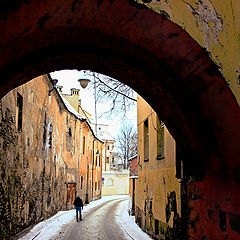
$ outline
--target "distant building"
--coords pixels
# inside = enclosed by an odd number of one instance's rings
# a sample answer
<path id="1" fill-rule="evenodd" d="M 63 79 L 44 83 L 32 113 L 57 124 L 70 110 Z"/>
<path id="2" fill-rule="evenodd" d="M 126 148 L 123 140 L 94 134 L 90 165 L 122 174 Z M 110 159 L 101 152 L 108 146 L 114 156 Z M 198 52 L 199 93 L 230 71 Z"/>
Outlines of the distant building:
<path id="1" fill-rule="evenodd" d="M 103 140 L 104 144 L 103 146 L 102 175 L 102 195 L 104 195 L 128 194 L 129 192 L 129 181 L 128 183 L 129 171 L 127 170 L 123 170 L 123 167 L 122 160 L 118 155 L 118 153 L 114 151 L 114 148 L 115 140 L 108 131 L 108 125 L 104 124 L 99 124 L 97 125 L 98 137 Z"/>
<path id="2" fill-rule="evenodd" d="M 104 142 L 103 149 L 102 157 L 103 157 L 102 161 L 103 165 L 103 171 L 110 171 L 111 169 L 111 165 L 114 160 L 113 156 L 111 154 L 114 148 L 115 140 L 109 133 L 108 130 L 108 125 L 104 124 L 97 124 L 97 133 L 99 138 Z M 93 129 L 95 129 L 95 125 L 93 123 Z"/>
<path id="3" fill-rule="evenodd" d="M 118 195 L 129 194 L 129 170 L 121 170 L 117 171 L 104 171 L 102 174 L 103 185 L 102 194 L 103 196 L 110 195 Z"/>

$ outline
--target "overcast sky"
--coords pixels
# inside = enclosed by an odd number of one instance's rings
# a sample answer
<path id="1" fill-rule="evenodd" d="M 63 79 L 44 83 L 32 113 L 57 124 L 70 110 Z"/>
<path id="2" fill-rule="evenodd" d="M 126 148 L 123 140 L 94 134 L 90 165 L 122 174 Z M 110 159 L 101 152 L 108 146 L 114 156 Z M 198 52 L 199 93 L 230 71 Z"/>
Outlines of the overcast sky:
<path id="1" fill-rule="evenodd" d="M 79 84 L 78 79 L 82 77 L 83 76 L 83 72 L 82 71 L 74 70 L 63 70 L 61 71 L 54 72 L 50 74 L 53 79 L 58 79 L 58 81 L 57 85 L 59 85 L 63 86 L 63 93 L 65 93 L 70 94 L 70 90 L 71 88 L 75 88 L 80 89 L 80 96 L 81 102 L 83 109 L 90 113 L 93 117 L 94 120 L 94 94 L 90 87 L 85 88 L 87 89 L 82 89 L 80 85 Z M 124 120 L 120 118 L 119 119 L 119 114 L 117 115 L 112 115 L 111 119 L 108 117 L 104 116 L 100 118 L 99 118 L 104 111 L 110 106 L 109 103 L 105 102 L 106 103 L 98 103 L 97 106 L 98 123 L 102 123 L 110 125 L 109 126 L 109 133 L 115 138 L 117 137 L 118 133 L 119 130 L 123 121 L 125 122 L 133 123 L 134 127 L 137 128 L 137 110 L 136 108 L 131 111 L 130 110 L 127 114 L 128 118 Z"/>

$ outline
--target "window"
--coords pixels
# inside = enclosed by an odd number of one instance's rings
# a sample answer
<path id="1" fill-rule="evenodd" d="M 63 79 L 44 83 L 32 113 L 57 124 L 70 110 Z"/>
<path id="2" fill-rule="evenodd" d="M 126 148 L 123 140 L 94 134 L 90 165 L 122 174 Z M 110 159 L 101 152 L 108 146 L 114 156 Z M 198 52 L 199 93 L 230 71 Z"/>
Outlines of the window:
<path id="1" fill-rule="evenodd" d="M 18 131 L 21 131 L 22 129 L 22 119 L 23 103 L 23 98 L 18 92 L 17 95 L 17 102 L 16 117 L 16 127 Z"/>
<path id="2" fill-rule="evenodd" d="M 109 163 L 109 157 L 106 157 L 106 163 Z"/>
<path id="3" fill-rule="evenodd" d="M 68 132 L 70 139 L 72 137 L 72 133 L 71 128 L 69 128 Z"/>
<path id="4" fill-rule="evenodd" d="M 149 213 L 152 213 L 152 200 L 150 200 L 149 203 Z"/>
<path id="5" fill-rule="evenodd" d="M 111 178 L 107 180 L 107 186 L 113 186 L 113 178 L 112 180 Z"/>
<path id="6" fill-rule="evenodd" d="M 98 190 L 100 190 L 100 181 L 98 181 Z"/>
<path id="7" fill-rule="evenodd" d="M 97 160 L 98 156 L 96 156 L 96 162 L 95 163 L 97 167 L 97 162 L 98 158 Z"/>
<path id="8" fill-rule="evenodd" d="M 85 135 L 83 138 L 83 154 L 85 154 Z"/>
<path id="9" fill-rule="evenodd" d="M 114 163 L 114 156 L 112 156 L 112 163 Z"/>
<path id="10" fill-rule="evenodd" d="M 148 123 L 148 119 L 144 121 L 144 161 L 149 161 L 149 130 Z"/>
<path id="11" fill-rule="evenodd" d="M 52 146 L 52 138 L 53 128 L 52 124 L 50 124 L 49 131 L 49 147 L 51 150 Z"/>
<path id="12" fill-rule="evenodd" d="M 99 167 L 101 164 L 100 158 L 101 159 L 99 154 Z"/>
<path id="13" fill-rule="evenodd" d="M 81 190 L 83 187 L 83 176 L 81 176 Z"/>
<path id="14" fill-rule="evenodd" d="M 95 182 L 95 191 L 97 191 L 97 182 Z"/>
<path id="15" fill-rule="evenodd" d="M 107 147 L 107 150 L 111 149 L 110 148 L 109 144 Z"/>
<path id="16" fill-rule="evenodd" d="M 163 159 L 164 157 L 164 124 L 157 116 L 157 159 Z"/>
<path id="17" fill-rule="evenodd" d="M 159 220 L 155 219 L 155 235 L 159 235 Z"/>

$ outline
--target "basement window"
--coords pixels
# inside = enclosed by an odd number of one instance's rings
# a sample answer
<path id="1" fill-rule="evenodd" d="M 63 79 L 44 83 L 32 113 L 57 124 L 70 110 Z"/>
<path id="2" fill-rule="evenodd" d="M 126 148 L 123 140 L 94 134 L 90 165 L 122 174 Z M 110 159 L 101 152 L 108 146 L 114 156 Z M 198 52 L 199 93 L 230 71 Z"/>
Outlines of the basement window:
<path id="1" fill-rule="evenodd" d="M 22 114 L 23 108 L 23 96 L 22 98 L 21 94 L 17 93 L 17 102 L 16 117 L 16 127 L 18 131 L 21 131 L 22 129 L 22 116 L 23 112 Z"/>
<path id="2" fill-rule="evenodd" d="M 159 220 L 155 219 L 155 235 L 159 235 Z"/>

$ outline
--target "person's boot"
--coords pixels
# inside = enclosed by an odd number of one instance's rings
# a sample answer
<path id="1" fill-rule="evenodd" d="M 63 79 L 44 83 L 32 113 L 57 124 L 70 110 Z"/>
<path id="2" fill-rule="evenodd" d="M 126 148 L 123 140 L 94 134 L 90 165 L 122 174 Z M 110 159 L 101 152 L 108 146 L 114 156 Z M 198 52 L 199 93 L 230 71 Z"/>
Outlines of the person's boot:
<path id="1" fill-rule="evenodd" d="M 76 219 L 78 223 L 78 216 L 76 216 Z"/>

